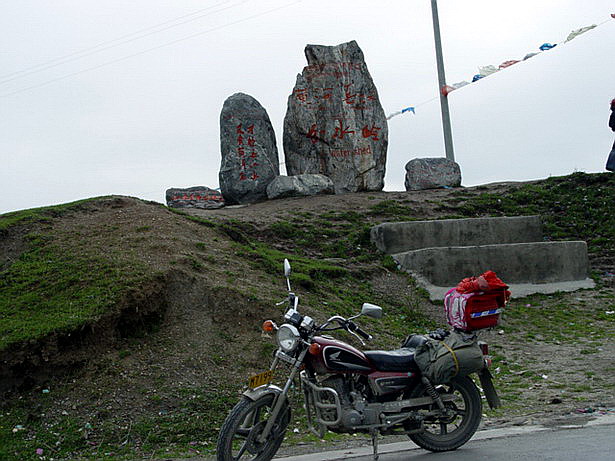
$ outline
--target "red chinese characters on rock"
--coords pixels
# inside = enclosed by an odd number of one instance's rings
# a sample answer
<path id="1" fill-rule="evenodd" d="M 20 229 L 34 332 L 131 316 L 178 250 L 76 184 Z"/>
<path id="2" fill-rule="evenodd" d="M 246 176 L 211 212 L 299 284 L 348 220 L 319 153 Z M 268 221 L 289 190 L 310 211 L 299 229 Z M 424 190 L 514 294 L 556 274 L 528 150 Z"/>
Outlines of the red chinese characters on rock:
<path id="1" fill-rule="evenodd" d="M 373 123 L 371 128 L 369 128 L 366 124 L 362 129 L 362 134 L 363 138 L 370 138 L 377 141 L 381 139 L 379 138 L 378 137 L 378 133 L 381 129 L 380 127 L 376 127 Z"/>
<path id="2" fill-rule="evenodd" d="M 354 71 L 362 71 L 364 64 L 360 62 L 331 62 L 329 63 L 315 64 L 304 67 L 304 76 L 308 82 L 314 79 L 324 77 L 334 77 L 338 79 L 345 77 L 350 77 Z"/>
<path id="3" fill-rule="evenodd" d="M 325 130 L 318 130 L 317 128 L 317 124 L 315 123 L 313 124 L 312 124 L 306 136 L 308 138 L 311 140 L 312 144 L 316 144 L 319 140 L 323 138 L 325 133 Z"/>
<path id="4" fill-rule="evenodd" d="M 222 194 L 212 192 L 207 194 L 196 194 L 192 193 L 188 195 L 187 193 L 171 196 L 171 200 L 175 201 L 180 200 L 203 201 L 218 201 L 222 200 Z"/>
<path id="5" fill-rule="evenodd" d="M 293 96 L 298 103 L 312 109 L 325 110 L 327 103 L 330 103 L 334 98 L 334 87 L 316 87 L 314 88 L 298 88 L 293 91 Z M 377 100 L 375 95 L 354 92 L 352 88 L 352 83 L 346 84 L 340 83 L 339 93 L 345 105 L 349 105 L 356 110 L 363 110 L 366 108 L 365 103 Z"/>
<path id="6" fill-rule="evenodd" d="M 346 135 L 353 134 L 356 132 L 353 130 L 349 130 L 349 127 L 344 128 L 343 120 L 339 119 L 337 121 L 339 125 L 335 127 L 335 133 L 333 134 L 333 138 L 342 139 L 344 139 L 345 134 Z"/>
<path id="7" fill-rule="evenodd" d="M 334 127 L 334 131 L 331 135 L 331 139 L 334 140 L 338 139 L 341 140 L 348 136 L 353 136 L 357 135 L 355 130 L 350 130 L 351 126 L 346 126 L 343 119 L 336 119 L 336 126 Z M 306 135 L 311 141 L 314 144 L 325 139 L 326 135 L 326 131 L 323 129 L 319 129 L 316 123 L 311 125 L 310 129 Z M 364 125 L 361 131 L 361 136 L 364 138 L 369 138 L 374 141 L 380 141 L 379 132 L 382 128 L 372 124 L 371 127 L 368 125 Z"/>
<path id="8" fill-rule="evenodd" d="M 257 161 L 258 155 L 255 149 L 256 143 L 254 136 L 254 125 L 252 124 L 244 129 L 241 123 L 236 126 L 237 140 L 237 154 L 240 164 L 239 181 L 249 180 L 256 181 L 259 177 L 259 176 L 254 169 L 259 165 Z"/>

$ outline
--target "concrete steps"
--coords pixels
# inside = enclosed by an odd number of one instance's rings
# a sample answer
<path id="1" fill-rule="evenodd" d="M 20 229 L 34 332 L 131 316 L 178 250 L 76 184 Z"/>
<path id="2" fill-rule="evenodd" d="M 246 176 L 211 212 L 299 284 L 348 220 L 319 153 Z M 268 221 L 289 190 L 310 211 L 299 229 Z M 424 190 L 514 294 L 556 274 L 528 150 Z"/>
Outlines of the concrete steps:
<path id="1" fill-rule="evenodd" d="M 511 217 L 384 223 L 371 229 L 371 239 L 380 250 L 391 255 L 403 270 L 410 272 L 429 292 L 432 300 L 441 300 L 445 292 L 466 277 L 480 274 L 487 270 L 493 270 L 508 284 L 514 297 L 521 297 L 533 293 L 550 293 L 558 291 L 571 291 L 582 288 L 593 288 L 594 282 L 588 278 L 589 266 L 586 243 L 582 241 L 544 242 L 542 235 L 542 225 L 539 216 Z"/>

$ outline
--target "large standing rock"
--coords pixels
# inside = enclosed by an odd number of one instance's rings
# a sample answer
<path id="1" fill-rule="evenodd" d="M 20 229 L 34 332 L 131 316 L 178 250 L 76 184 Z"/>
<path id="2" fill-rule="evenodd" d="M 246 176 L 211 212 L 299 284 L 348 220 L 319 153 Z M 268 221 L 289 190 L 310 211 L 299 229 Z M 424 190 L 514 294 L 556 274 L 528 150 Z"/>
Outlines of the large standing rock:
<path id="1" fill-rule="evenodd" d="M 287 111 L 284 122 L 284 137 L 283 142 L 288 175 L 311 174 L 322 174 L 332 178 L 336 193 L 379 190 L 383 189 L 388 139 L 388 130 L 386 118 L 378 97 L 378 93 L 366 66 L 362 51 L 354 40 L 337 46 L 308 45 L 305 49 L 308 64 L 298 76 L 293 92 L 289 97 Z"/>
<path id="2" fill-rule="evenodd" d="M 455 162 L 446 158 L 417 158 L 408 162 L 405 167 L 406 171 L 405 182 L 405 187 L 407 191 L 419 190 L 446 187 L 457 187 L 461 185 L 461 171 L 459 165 Z"/>
<path id="3" fill-rule="evenodd" d="M 287 176 L 279 176 L 270 183 L 267 188 L 267 195 L 269 199 L 273 199 L 300 196 L 310 196 L 322 194 L 334 194 L 334 185 L 330 178 L 319 174 L 303 174 L 305 175 Z"/>
<path id="4" fill-rule="evenodd" d="M 266 190 L 269 183 L 279 175 L 279 162 L 274 130 L 267 113 L 257 100 L 250 96 L 242 93 L 236 93 L 228 98 L 224 103 L 220 117 L 221 165 L 219 176 L 221 191 L 228 204 L 256 202 L 267 198 Z"/>
<path id="5" fill-rule="evenodd" d="M 225 204 L 224 198 L 219 191 L 203 186 L 197 186 L 189 188 L 171 188 L 166 191 L 166 201 L 168 206 L 174 208 L 188 208 L 215 209 L 223 207 Z"/>

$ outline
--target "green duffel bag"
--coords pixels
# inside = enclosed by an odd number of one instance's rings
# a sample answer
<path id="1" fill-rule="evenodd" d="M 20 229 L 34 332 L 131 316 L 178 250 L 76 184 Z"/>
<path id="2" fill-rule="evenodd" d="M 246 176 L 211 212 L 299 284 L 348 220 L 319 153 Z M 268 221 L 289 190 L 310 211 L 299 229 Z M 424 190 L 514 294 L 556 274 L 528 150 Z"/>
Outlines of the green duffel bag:
<path id="1" fill-rule="evenodd" d="M 449 383 L 454 377 L 465 376 L 478 371 L 484 367 L 483 354 L 478 344 L 476 336 L 454 331 L 443 340 L 430 339 L 416 348 L 414 358 L 422 373 L 434 384 L 442 384 Z"/>

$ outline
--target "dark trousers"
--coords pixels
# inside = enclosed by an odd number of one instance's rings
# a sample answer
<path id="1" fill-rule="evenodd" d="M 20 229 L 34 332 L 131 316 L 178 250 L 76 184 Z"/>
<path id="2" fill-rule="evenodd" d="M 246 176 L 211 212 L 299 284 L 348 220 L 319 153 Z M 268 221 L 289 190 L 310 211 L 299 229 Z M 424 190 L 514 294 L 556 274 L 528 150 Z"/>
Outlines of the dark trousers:
<path id="1" fill-rule="evenodd" d="M 612 149 L 607 160 L 606 166 L 606 170 L 610 171 L 615 172 L 615 141 L 612 148 Z"/>

